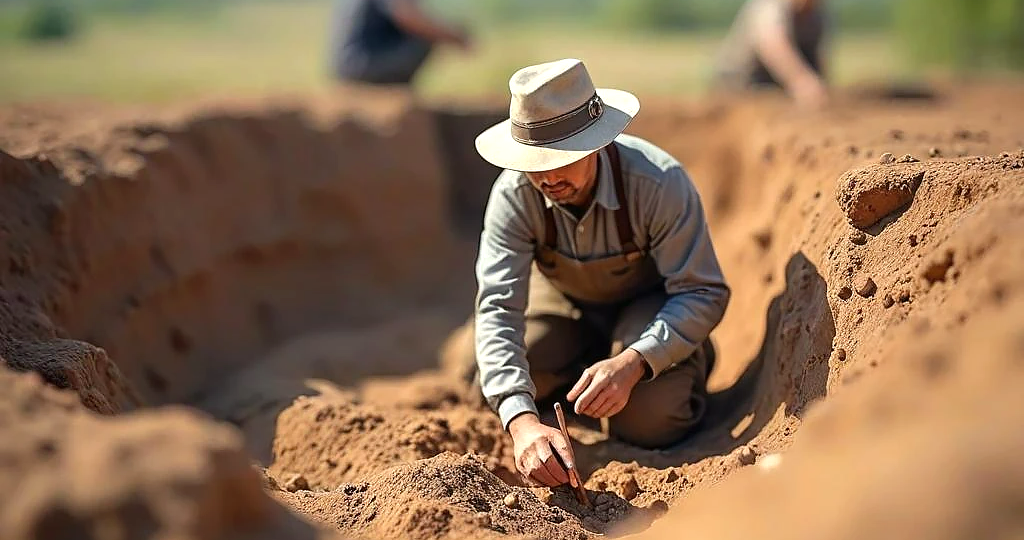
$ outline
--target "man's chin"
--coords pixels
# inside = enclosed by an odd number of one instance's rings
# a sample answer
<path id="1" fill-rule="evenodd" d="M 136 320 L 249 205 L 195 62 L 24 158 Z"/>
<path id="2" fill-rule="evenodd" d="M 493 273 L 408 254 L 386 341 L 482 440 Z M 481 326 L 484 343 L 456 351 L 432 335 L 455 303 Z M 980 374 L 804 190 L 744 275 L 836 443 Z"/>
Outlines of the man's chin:
<path id="1" fill-rule="evenodd" d="M 575 198 L 575 193 L 568 194 L 557 197 L 547 196 L 553 202 L 560 205 L 572 205 Z"/>

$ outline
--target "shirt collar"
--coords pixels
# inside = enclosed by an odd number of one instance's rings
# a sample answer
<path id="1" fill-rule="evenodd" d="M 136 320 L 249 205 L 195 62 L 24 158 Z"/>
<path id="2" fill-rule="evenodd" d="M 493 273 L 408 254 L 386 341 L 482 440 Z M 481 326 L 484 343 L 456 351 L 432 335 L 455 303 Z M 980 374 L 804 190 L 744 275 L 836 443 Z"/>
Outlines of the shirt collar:
<path id="1" fill-rule="evenodd" d="M 606 150 L 602 148 L 599 152 L 600 156 L 595 189 L 595 202 L 600 205 L 609 210 L 619 210 L 619 202 L 614 187 L 614 179 L 610 163 L 610 159 Z M 549 199 L 543 195 L 544 204 L 548 209 L 556 205 Z"/>

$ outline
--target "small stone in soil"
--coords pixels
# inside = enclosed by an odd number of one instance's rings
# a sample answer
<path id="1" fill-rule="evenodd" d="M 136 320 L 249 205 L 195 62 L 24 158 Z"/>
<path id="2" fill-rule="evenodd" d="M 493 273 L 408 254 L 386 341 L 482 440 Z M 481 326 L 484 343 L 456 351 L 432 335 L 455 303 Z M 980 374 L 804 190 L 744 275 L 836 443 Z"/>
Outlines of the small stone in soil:
<path id="1" fill-rule="evenodd" d="M 891 164 L 896 162 L 895 158 L 893 154 L 888 152 L 886 152 L 880 155 L 879 162 L 881 164 Z"/>
<path id="2" fill-rule="evenodd" d="M 837 348 L 835 351 L 835 356 L 838 361 L 845 361 L 847 354 L 844 348 Z"/>
<path id="3" fill-rule="evenodd" d="M 911 155 L 909 154 L 905 154 L 905 155 L 901 157 L 898 161 L 900 163 L 912 163 L 919 162 L 919 160 Z"/>
<path id="4" fill-rule="evenodd" d="M 307 480 L 302 474 L 294 474 L 285 482 L 284 487 L 288 492 L 295 492 L 301 490 L 309 490 L 310 488 Z"/>
<path id="5" fill-rule="evenodd" d="M 627 500 L 631 500 L 638 496 L 640 491 L 638 484 L 635 477 L 631 477 L 622 485 L 622 492 L 623 498 Z"/>
<path id="6" fill-rule="evenodd" d="M 883 305 L 886 309 L 890 307 L 894 304 L 894 300 L 891 295 L 887 294 L 883 297 Z"/>
<path id="7" fill-rule="evenodd" d="M 861 277 L 856 284 L 857 292 L 861 297 L 867 298 L 873 295 L 877 289 L 876 285 L 870 277 Z"/>
<path id="8" fill-rule="evenodd" d="M 843 300 L 847 300 L 852 297 L 852 291 L 849 286 L 844 286 L 839 289 L 837 294 L 839 298 Z"/>
<path id="9" fill-rule="evenodd" d="M 858 230 L 854 231 L 850 234 L 850 240 L 853 244 L 858 245 L 864 245 L 867 241 L 867 237 L 865 233 Z"/>
<path id="10" fill-rule="evenodd" d="M 738 455 L 739 462 L 743 465 L 750 465 L 756 462 L 757 454 L 748 446 L 744 445 L 740 447 Z"/>
<path id="11" fill-rule="evenodd" d="M 504 497 L 503 502 L 507 508 L 519 508 L 519 498 L 516 492 L 511 492 Z"/>

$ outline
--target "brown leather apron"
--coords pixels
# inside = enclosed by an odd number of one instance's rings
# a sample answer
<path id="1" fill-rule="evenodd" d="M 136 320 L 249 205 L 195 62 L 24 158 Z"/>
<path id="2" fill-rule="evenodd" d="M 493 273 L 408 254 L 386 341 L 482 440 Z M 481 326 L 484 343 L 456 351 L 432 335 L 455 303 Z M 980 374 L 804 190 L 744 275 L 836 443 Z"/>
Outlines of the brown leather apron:
<path id="1" fill-rule="evenodd" d="M 535 254 L 536 268 L 556 289 L 575 302 L 586 305 L 617 304 L 637 297 L 662 285 L 664 280 L 658 271 L 655 262 L 646 250 L 638 246 L 630 223 L 629 208 L 626 200 L 622 169 L 617 143 L 613 143 L 606 147 L 612 169 L 615 192 L 619 202 L 619 208 L 613 212 L 619 239 L 623 249 L 622 253 L 584 260 L 578 260 L 556 251 L 557 237 L 553 206 L 547 206 L 545 212 L 545 238 L 543 243 L 538 243 Z"/>

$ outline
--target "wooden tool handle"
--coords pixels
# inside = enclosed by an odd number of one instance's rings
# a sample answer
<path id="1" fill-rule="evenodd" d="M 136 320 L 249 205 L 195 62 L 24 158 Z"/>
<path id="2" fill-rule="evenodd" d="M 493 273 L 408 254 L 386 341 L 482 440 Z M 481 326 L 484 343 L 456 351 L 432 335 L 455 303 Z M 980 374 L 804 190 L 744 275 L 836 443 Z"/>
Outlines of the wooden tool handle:
<path id="1" fill-rule="evenodd" d="M 560 431 L 565 439 L 568 449 L 570 458 L 573 466 L 569 468 L 568 473 L 574 482 L 576 490 L 576 495 L 579 502 L 590 508 L 592 505 L 587 494 L 577 468 L 576 459 L 572 443 L 567 430 L 564 414 L 560 403 L 556 402 L 554 406 Z"/>

